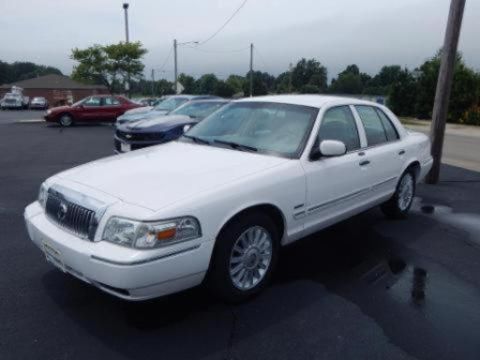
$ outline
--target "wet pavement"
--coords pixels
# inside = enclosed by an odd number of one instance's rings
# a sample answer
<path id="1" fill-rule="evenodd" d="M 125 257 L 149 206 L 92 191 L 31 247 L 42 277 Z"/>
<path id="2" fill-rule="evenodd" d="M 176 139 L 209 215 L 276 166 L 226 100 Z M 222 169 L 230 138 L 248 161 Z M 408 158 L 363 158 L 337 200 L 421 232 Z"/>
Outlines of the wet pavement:
<path id="1" fill-rule="evenodd" d="M 40 253 L 28 240 L 21 215 L 24 206 L 35 197 L 40 182 L 52 173 L 109 154 L 112 148 L 112 128 L 104 126 L 80 127 L 64 130 L 39 124 L 13 124 L 2 126 L 0 138 L 0 267 L 0 359 L 142 359 L 146 358 L 185 359 L 480 359 L 480 174 L 448 166 L 442 167 L 442 182 L 435 186 L 420 185 L 411 215 L 407 220 L 395 221 L 386 220 L 378 209 L 371 210 L 316 234 L 283 249 L 279 266 L 273 284 L 262 294 L 245 304 L 230 306 L 216 301 L 202 287 L 146 303 L 129 303 L 118 300 L 55 270 L 44 262 Z"/>

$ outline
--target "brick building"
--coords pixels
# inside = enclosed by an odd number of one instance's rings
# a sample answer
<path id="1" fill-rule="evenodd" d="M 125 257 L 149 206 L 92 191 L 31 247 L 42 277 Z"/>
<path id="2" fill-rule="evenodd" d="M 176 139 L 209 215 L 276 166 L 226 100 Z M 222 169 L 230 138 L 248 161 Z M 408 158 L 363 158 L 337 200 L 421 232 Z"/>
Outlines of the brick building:
<path id="1" fill-rule="evenodd" d="M 76 82 L 67 76 L 52 74 L 16 82 L 9 84 L 0 85 L 0 98 L 4 96 L 5 93 L 9 92 L 12 86 L 17 86 L 23 89 L 23 95 L 31 98 L 36 97 L 45 97 L 48 101 L 50 106 L 56 106 L 75 102 L 93 94 L 108 94 L 108 89 L 102 85 L 88 85 Z"/>

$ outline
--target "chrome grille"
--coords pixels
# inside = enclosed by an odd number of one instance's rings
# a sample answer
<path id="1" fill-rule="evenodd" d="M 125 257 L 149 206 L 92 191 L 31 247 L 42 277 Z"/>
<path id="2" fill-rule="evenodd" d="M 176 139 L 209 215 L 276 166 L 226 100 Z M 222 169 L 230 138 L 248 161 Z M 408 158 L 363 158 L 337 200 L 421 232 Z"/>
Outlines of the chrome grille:
<path id="1" fill-rule="evenodd" d="M 46 203 L 46 214 L 52 221 L 64 228 L 83 238 L 87 238 L 93 240 L 97 224 L 95 215 L 95 211 L 86 208 L 66 199 L 58 192 L 49 191 Z"/>

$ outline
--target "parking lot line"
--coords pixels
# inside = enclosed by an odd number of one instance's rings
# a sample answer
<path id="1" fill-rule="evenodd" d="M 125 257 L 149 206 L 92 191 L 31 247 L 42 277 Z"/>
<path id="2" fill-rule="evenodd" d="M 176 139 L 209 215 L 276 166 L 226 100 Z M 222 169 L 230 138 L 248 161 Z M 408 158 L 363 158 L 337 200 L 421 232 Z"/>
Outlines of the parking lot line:
<path id="1" fill-rule="evenodd" d="M 45 120 L 43 119 L 25 119 L 21 120 L 18 120 L 15 122 L 20 123 L 34 123 L 45 122 Z"/>

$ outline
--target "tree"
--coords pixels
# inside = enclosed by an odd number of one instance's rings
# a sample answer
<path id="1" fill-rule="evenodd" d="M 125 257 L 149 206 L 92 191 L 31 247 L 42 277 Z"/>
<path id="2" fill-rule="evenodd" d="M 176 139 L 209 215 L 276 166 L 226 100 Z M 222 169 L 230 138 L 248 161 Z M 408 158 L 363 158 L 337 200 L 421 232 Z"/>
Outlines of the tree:
<path id="1" fill-rule="evenodd" d="M 264 95 L 268 94 L 269 90 L 272 89 L 273 91 L 273 86 L 276 79 L 271 75 L 265 72 L 257 71 L 253 71 L 253 95 L 257 96 L 260 95 Z M 245 95 L 250 95 L 250 70 L 245 77 L 246 80 L 243 85 L 243 91 Z"/>
<path id="2" fill-rule="evenodd" d="M 214 94 L 218 81 L 217 77 L 213 74 L 205 74 L 200 77 L 196 82 L 196 93 L 199 94 Z"/>
<path id="3" fill-rule="evenodd" d="M 364 82 L 364 86 L 363 93 L 371 95 L 388 95 L 391 89 L 391 87 L 398 79 L 403 69 L 398 65 L 390 65 L 388 66 L 383 66 L 378 74 Z"/>
<path id="4" fill-rule="evenodd" d="M 196 84 L 195 80 L 192 76 L 181 73 L 178 77 L 178 81 L 183 87 L 184 88 L 183 93 L 190 94 L 195 94 L 196 88 Z"/>
<path id="5" fill-rule="evenodd" d="M 11 64 L 1 61 L 0 62 L 0 84 L 16 82 L 17 81 L 33 78 L 50 74 L 55 74 L 62 75 L 61 71 L 55 67 L 40 65 L 30 62 L 15 62 Z"/>
<path id="6" fill-rule="evenodd" d="M 239 75 L 231 75 L 227 78 L 226 82 L 230 87 L 234 89 L 234 94 L 237 94 L 243 92 L 243 87 L 246 80 L 245 78 Z"/>
<path id="7" fill-rule="evenodd" d="M 327 88 L 327 69 L 323 66 L 317 60 L 313 59 L 306 60 L 305 58 L 302 58 L 295 66 L 292 71 L 292 83 L 294 90 L 299 91 L 303 88 L 305 90 L 304 86 L 308 84 L 316 86 L 318 88 L 318 92 L 325 92 Z"/>
<path id="8" fill-rule="evenodd" d="M 214 90 L 215 95 L 223 97 L 228 98 L 232 97 L 235 93 L 235 89 L 229 84 L 225 81 L 221 80 L 219 80 L 216 85 L 215 88 L 215 92 Z"/>
<path id="9" fill-rule="evenodd" d="M 388 104 L 392 111 L 398 115 L 403 116 L 411 116 L 414 114 L 415 106 L 415 102 L 417 94 L 417 84 L 414 76 L 406 67 L 398 73 L 394 82 L 390 86 L 388 100 Z"/>
<path id="10" fill-rule="evenodd" d="M 345 70 L 339 73 L 337 79 L 333 79 L 328 92 L 342 94 L 360 94 L 364 92 L 364 88 L 371 78 L 368 74 L 361 73 L 358 66 L 354 64 L 347 66 Z"/>
<path id="11" fill-rule="evenodd" d="M 134 80 L 139 79 L 143 76 L 144 66 L 140 59 L 146 54 L 147 50 L 143 48 L 140 42 L 127 43 L 119 42 L 121 43 L 103 46 L 99 45 L 94 45 L 85 49 L 74 48 L 70 57 L 80 63 L 74 67 L 72 74 L 72 78 L 85 83 L 103 84 L 112 92 L 119 89 L 114 85 L 119 83 L 124 85 L 128 79 Z"/>
<path id="12" fill-rule="evenodd" d="M 287 93 L 291 92 L 290 85 L 291 74 L 289 70 L 278 75 L 276 79 L 275 80 L 275 91 L 278 93 Z"/>

